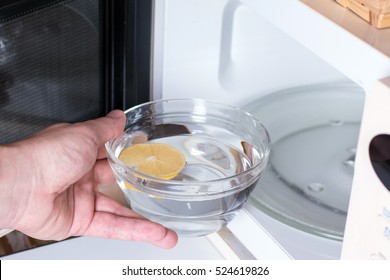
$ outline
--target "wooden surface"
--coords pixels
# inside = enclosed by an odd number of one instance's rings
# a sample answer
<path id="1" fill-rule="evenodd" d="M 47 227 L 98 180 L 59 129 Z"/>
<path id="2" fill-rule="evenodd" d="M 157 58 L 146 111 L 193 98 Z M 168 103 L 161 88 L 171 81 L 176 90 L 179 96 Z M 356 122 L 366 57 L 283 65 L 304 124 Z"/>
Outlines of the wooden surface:
<path id="1" fill-rule="evenodd" d="M 300 0 L 300 1 L 335 23 L 342 27 L 349 32 L 373 47 L 387 56 L 390 57 L 390 27 L 379 29 L 375 27 L 350 10 L 345 8 L 334 0 Z M 390 17 L 383 17 L 383 21 L 390 22 Z M 348 0 L 337 0 L 344 3 Z"/>

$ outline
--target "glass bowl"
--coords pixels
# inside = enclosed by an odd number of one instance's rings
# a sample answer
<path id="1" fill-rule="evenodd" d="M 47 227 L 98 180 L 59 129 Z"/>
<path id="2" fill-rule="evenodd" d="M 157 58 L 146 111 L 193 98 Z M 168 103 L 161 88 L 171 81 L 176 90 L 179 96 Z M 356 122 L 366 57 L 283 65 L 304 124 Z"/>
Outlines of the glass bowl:
<path id="1" fill-rule="evenodd" d="M 118 183 L 123 192 L 130 207 L 138 213 L 175 231 L 181 236 L 201 236 L 215 232 L 229 223 L 243 206 L 267 164 L 270 152 L 270 138 L 265 127 L 249 113 L 236 108 L 201 99 L 170 99 L 153 101 L 136 106 L 125 111 L 127 120 L 124 132 L 120 137 L 106 143 L 107 156 Z M 144 174 L 119 159 L 122 150 L 130 146 L 145 142 L 167 144 L 180 151 L 185 158 L 185 166 L 177 176 L 171 179 L 163 179 Z"/>

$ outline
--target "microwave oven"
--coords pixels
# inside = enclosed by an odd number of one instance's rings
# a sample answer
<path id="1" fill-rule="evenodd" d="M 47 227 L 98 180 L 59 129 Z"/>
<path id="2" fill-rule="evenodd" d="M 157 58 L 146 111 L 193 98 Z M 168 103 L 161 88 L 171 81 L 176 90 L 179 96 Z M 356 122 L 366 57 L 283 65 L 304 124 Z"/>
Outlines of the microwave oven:
<path id="1" fill-rule="evenodd" d="M 94 115 L 102 114 L 113 108 L 125 108 L 150 100 L 191 97 L 208 99 L 242 108 L 255 115 L 268 128 L 273 143 L 269 168 L 239 215 L 225 229 L 209 238 L 212 245 L 221 251 L 226 250 L 239 258 L 248 259 L 340 259 L 342 254 L 351 189 L 358 189 L 354 174 L 368 168 L 360 162 L 359 151 L 366 151 L 359 141 L 366 133 L 359 127 L 370 127 L 372 108 L 367 106 L 365 101 L 376 96 L 375 89 L 379 82 L 384 92 L 390 86 L 386 78 L 390 76 L 390 29 L 377 29 L 334 1 L 296 0 L 221 0 L 209 1 L 201 0 L 107 1 L 79 0 L 75 1 L 47 1 L 74 11 L 89 23 L 83 10 L 76 10 L 72 5 L 98 5 L 97 13 L 99 20 L 93 29 L 101 31 L 90 46 L 98 46 L 95 57 L 99 71 L 96 77 L 95 92 L 100 92 L 102 106 Z M 388 128 L 378 127 L 378 133 L 388 134 Z M 76 48 L 82 49 L 89 43 L 80 41 Z M 5 1 L 10 3 L 30 1 Z M 388 210 L 388 202 L 382 202 Z M 201 242 L 195 238 L 192 243 Z"/>

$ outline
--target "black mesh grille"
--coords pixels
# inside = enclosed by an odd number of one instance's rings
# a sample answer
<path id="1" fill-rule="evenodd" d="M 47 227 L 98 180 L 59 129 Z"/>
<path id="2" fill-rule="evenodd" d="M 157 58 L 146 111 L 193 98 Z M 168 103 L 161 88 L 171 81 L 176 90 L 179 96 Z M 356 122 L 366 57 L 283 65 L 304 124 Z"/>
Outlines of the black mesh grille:
<path id="1" fill-rule="evenodd" d="M 0 24 L 0 143 L 6 143 L 23 138 L 40 129 L 57 122 L 72 122 L 85 120 L 102 115 L 105 109 L 103 96 L 100 84 L 100 71 L 99 14 L 98 1 L 88 0 L 65 1 L 49 6 L 16 16 L 14 15 Z"/>

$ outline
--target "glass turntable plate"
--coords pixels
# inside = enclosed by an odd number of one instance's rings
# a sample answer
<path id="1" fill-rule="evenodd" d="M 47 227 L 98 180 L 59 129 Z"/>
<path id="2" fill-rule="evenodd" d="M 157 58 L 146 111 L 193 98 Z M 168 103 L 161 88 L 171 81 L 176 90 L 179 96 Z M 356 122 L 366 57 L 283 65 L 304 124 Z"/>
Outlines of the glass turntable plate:
<path id="1" fill-rule="evenodd" d="M 267 128 L 271 137 L 272 145 L 269 164 L 257 186 L 250 197 L 250 202 L 263 212 L 284 223 L 310 233 L 337 240 L 342 240 L 345 226 L 354 169 L 354 162 L 358 137 L 364 104 L 364 91 L 356 85 L 349 83 L 338 83 L 295 88 L 277 92 L 258 99 L 242 108 L 257 117 Z"/>

